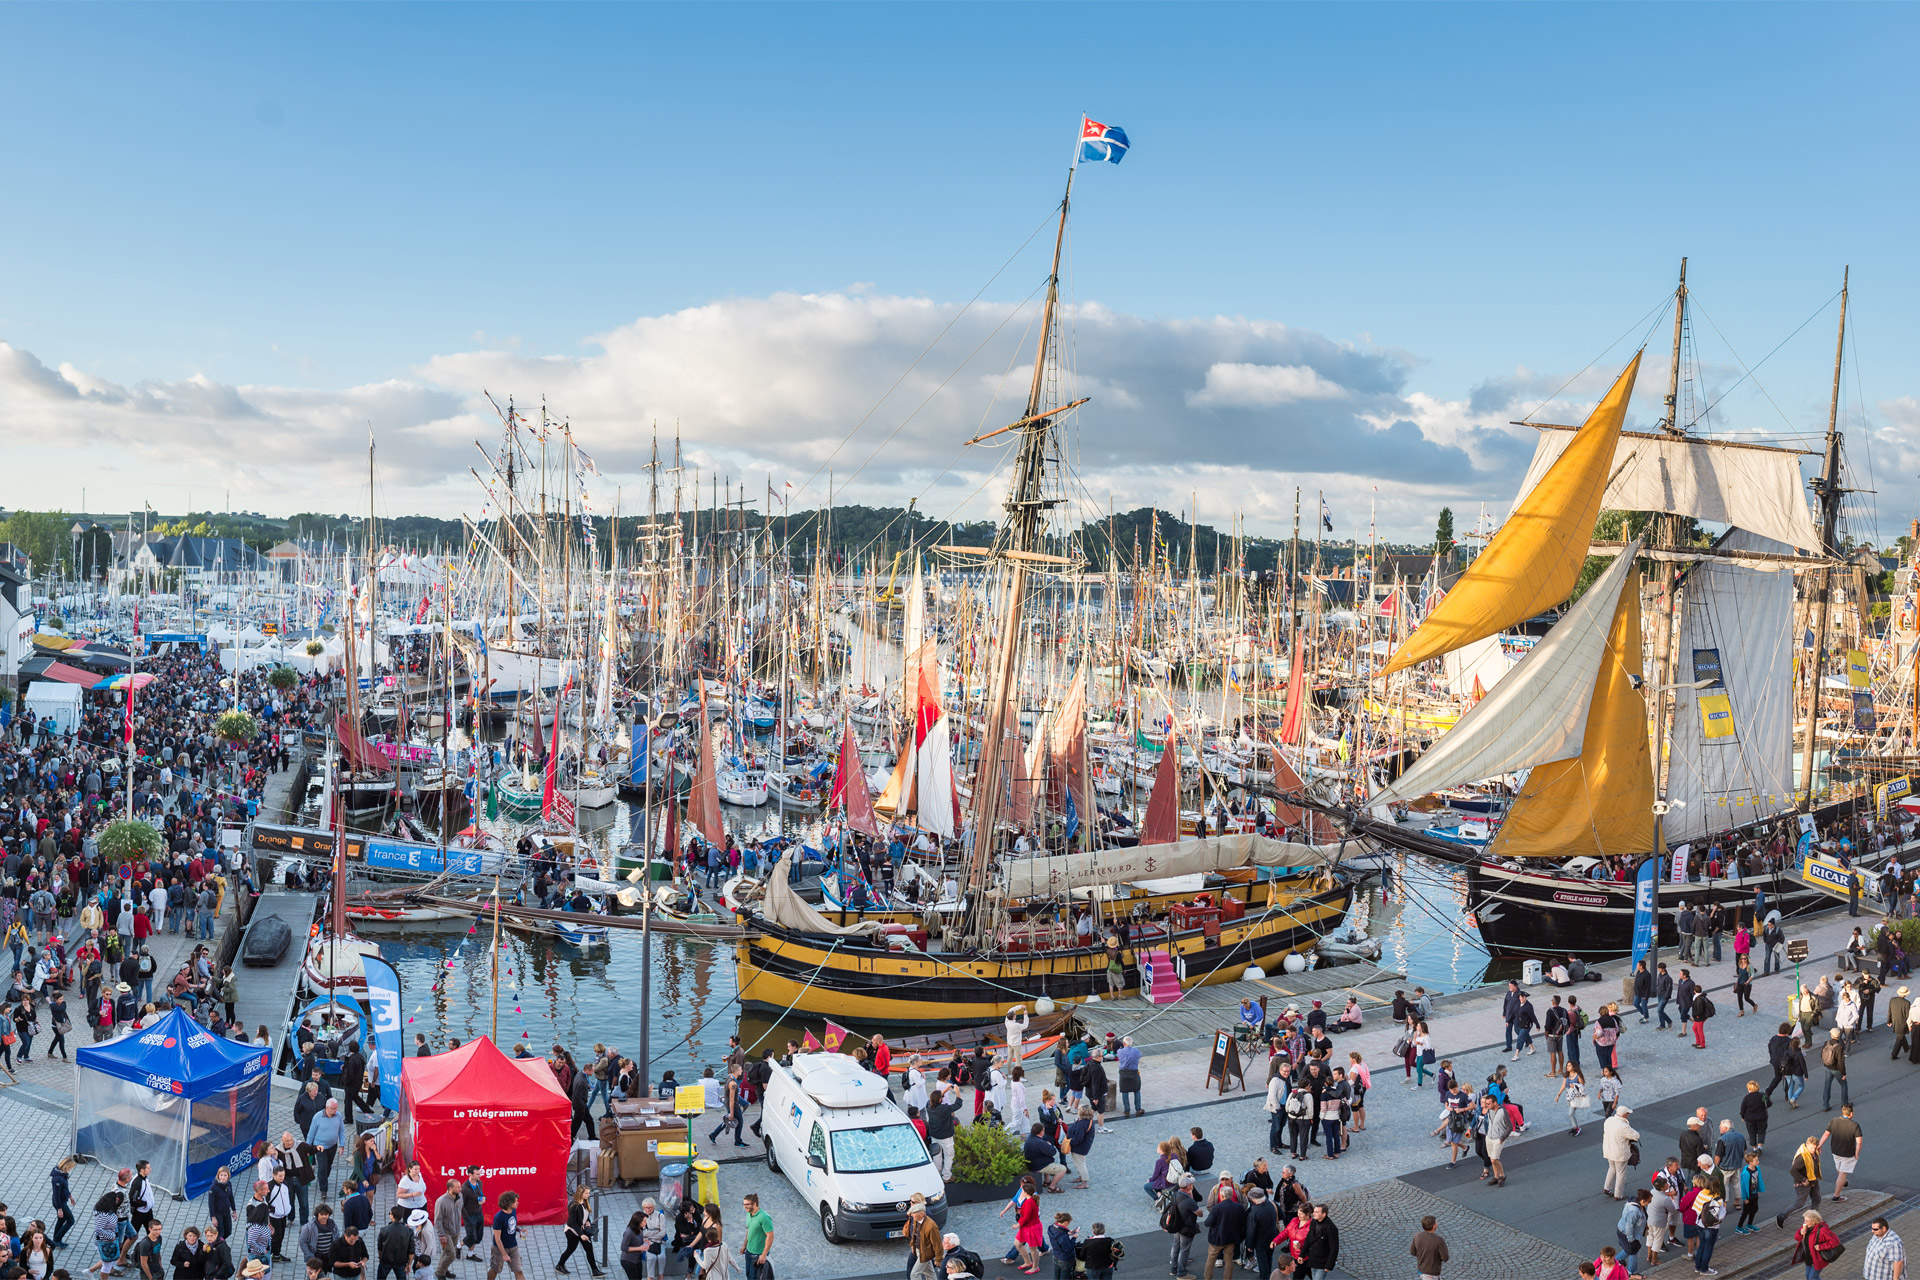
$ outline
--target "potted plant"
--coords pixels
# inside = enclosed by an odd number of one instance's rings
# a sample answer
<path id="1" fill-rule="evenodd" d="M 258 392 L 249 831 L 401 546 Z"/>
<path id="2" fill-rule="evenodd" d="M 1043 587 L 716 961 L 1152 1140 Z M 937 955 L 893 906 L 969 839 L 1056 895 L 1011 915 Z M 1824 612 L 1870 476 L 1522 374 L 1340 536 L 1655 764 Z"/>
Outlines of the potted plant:
<path id="1" fill-rule="evenodd" d="M 150 823 L 134 819 L 122 819 L 110 823 L 101 833 L 98 839 L 98 847 L 104 860 L 113 864 L 162 856 L 166 849 L 166 842 L 160 831 Z"/>
<path id="2" fill-rule="evenodd" d="M 251 740 L 259 730 L 253 715 L 237 709 L 230 709 L 216 718 L 213 726 L 216 737 L 227 743 L 239 743 Z"/>
<path id="3" fill-rule="evenodd" d="M 298 674 L 292 668 L 284 666 L 277 666 L 268 674 L 268 683 L 274 688 L 283 692 L 290 689 L 298 683 Z"/>
<path id="4" fill-rule="evenodd" d="M 956 1127 L 952 1177 L 947 1186 L 948 1204 L 982 1203 L 1009 1198 L 1023 1175 L 1028 1171 L 1019 1141 L 1000 1125 L 976 1123 Z"/>
<path id="5" fill-rule="evenodd" d="M 318 639 L 310 639 L 305 646 L 305 652 L 310 657 L 319 657 L 324 651 L 324 643 Z"/>

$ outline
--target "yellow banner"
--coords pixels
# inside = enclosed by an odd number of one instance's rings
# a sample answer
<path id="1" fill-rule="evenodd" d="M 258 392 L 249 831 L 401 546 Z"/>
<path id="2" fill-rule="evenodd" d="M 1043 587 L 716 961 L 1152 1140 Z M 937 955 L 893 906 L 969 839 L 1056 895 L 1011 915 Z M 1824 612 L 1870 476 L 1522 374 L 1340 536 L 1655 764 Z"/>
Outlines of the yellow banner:
<path id="1" fill-rule="evenodd" d="M 1735 728 L 1729 696 L 1725 694 L 1703 694 L 1697 699 L 1702 720 L 1703 738 L 1714 739 L 1729 737 L 1734 733 Z"/>
<path id="2" fill-rule="evenodd" d="M 1846 654 L 1848 680 L 1850 687 L 1858 689 L 1868 688 L 1870 684 L 1869 658 L 1866 652 L 1859 650 L 1848 650 Z"/>

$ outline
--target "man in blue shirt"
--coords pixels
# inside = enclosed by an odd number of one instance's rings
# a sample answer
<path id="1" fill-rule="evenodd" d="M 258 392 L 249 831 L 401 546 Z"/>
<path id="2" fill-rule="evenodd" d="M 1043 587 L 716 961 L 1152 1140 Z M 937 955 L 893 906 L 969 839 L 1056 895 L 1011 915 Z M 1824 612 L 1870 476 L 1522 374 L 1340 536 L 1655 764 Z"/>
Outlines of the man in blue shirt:
<path id="1" fill-rule="evenodd" d="M 309 1122 L 306 1139 L 317 1150 L 316 1171 L 320 1198 L 327 1197 L 333 1165 L 344 1138 L 344 1123 L 341 1117 L 338 1099 L 329 1098 L 321 1111 L 315 1114 Z"/>

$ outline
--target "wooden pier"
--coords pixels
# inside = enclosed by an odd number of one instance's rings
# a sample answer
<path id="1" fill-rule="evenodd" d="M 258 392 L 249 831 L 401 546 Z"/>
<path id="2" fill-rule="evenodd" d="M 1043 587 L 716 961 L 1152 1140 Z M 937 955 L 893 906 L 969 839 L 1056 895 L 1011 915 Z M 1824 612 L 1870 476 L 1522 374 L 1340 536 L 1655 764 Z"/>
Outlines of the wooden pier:
<path id="1" fill-rule="evenodd" d="M 1305 1014 L 1314 999 L 1321 999 L 1331 1023 L 1344 1008 L 1349 991 L 1357 995 L 1370 1025 L 1382 1017 L 1396 990 L 1407 982 L 1403 974 L 1362 963 L 1334 966 L 1297 973 L 1279 973 L 1265 979 L 1211 984 L 1188 989 L 1178 1002 L 1155 1006 L 1137 997 L 1076 1005 L 1076 1017 L 1095 1037 L 1134 1035 L 1137 1047 L 1144 1050 L 1203 1039 L 1215 1031 L 1237 1025 L 1241 1000 L 1247 997 L 1264 998 L 1271 1018 L 1293 1003 Z"/>

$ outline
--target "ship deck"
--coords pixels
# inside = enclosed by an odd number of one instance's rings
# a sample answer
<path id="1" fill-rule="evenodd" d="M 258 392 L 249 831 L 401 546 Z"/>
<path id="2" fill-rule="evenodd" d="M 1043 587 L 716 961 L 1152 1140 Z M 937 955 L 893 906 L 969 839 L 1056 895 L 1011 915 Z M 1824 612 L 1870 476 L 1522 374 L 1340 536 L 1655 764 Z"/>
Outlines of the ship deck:
<path id="1" fill-rule="evenodd" d="M 1116 1036 L 1134 1035 L 1137 1047 L 1145 1051 L 1191 1042 L 1236 1024 L 1241 1000 L 1249 994 L 1266 999 L 1270 1017 L 1292 1003 L 1306 1010 L 1314 998 L 1324 1001 L 1330 1022 L 1339 1015 L 1349 991 L 1356 993 L 1369 1023 L 1382 1017 L 1396 989 L 1405 985 L 1405 975 L 1365 962 L 1276 975 L 1252 982 L 1222 982 L 1187 989 L 1179 1002 L 1153 1007 L 1137 997 L 1075 1005 L 1075 1014 L 1088 1031 L 1103 1040 L 1110 1030 Z"/>

